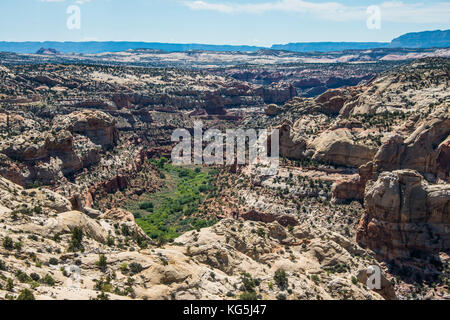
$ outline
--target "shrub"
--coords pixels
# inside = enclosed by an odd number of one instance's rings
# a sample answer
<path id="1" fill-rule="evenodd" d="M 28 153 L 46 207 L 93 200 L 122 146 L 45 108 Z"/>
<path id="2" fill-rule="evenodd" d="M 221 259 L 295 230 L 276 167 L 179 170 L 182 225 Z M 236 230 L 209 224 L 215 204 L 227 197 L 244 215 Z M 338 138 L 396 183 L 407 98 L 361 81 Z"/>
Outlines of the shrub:
<path id="1" fill-rule="evenodd" d="M 258 300 L 258 298 L 256 292 L 243 292 L 238 299 L 243 300 L 249 301 Z"/>
<path id="2" fill-rule="evenodd" d="M 36 206 L 35 208 L 34 206 L 33 212 L 36 214 L 41 214 L 42 212 L 42 208 L 40 206 Z"/>
<path id="3" fill-rule="evenodd" d="M 132 262 L 129 266 L 130 271 L 134 274 L 136 274 L 140 273 L 143 269 L 142 265 L 138 263 Z"/>
<path id="4" fill-rule="evenodd" d="M 83 232 L 81 228 L 75 227 L 72 232 L 69 248 L 70 251 L 83 251 L 82 241 L 83 237 Z"/>
<path id="5" fill-rule="evenodd" d="M 101 292 L 94 300 L 106 301 L 109 300 L 109 295 L 104 292 Z"/>
<path id="6" fill-rule="evenodd" d="M 139 207 L 141 210 L 145 210 L 149 212 L 152 212 L 154 208 L 154 206 L 153 202 L 152 202 L 146 201 L 148 202 L 142 202 L 139 206 Z"/>
<path id="7" fill-rule="evenodd" d="M 111 247 L 115 245 L 115 241 L 113 237 L 110 235 L 108 235 L 106 243 L 108 247 L 109 246 Z"/>
<path id="8" fill-rule="evenodd" d="M 103 254 L 102 253 L 99 257 L 99 259 L 96 264 L 97 264 L 98 267 L 103 270 L 106 269 L 107 265 L 107 257 Z"/>
<path id="9" fill-rule="evenodd" d="M 254 292 L 255 290 L 255 288 L 258 284 L 258 282 L 253 279 L 251 275 L 247 273 L 243 273 L 241 278 L 243 283 L 244 291 L 250 292 Z"/>
<path id="10" fill-rule="evenodd" d="M 33 294 L 30 290 L 26 289 L 23 289 L 20 294 L 17 298 L 17 300 L 35 300 L 35 298 Z"/>
<path id="11" fill-rule="evenodd" d="M 281 288 L 286 288 L 288 285 L 288 279 L 285 271 L 280 269 L 275 272 L 274 279 L 275 283 Z"/>
<path id="12" fill-rule="evenodd" d="M 8 236 L 4 238 L 2 243 L 3 247 L 7 250 L 13 250 L 14 246 L 13 240 Z"/>
<path id="13" fill-rule="evenodd" d="M 58 265 L 59 262 L 57 258 L 56 258 L 53 257 L 49 259 L 49 264 L 52 265 Z"/>
<path id="14" fill-rule="evenodd" d="M 257 232 L 258 236 L 263 237 L 265 237 L 265 232 L 263 228 L 258 228 Z"/>
<path id="15" fill-rule="evenodd" d="M 122 263 L 120 266 L 121 271 L 124 272 L 128 269 L 128 264 L 126 263 Z"/>
<path id="16" fill-rule="evenodd" d="M 13 279 L 9 278 L 7 279 L 6 290 L 9 291 L 13 291 L 14 286 L 14 282 Z"/>
<path id="17" fill-rule="evenodd" d="M 23 283 L 26 283 L 31 281 L 31 278 L 25 273 L 19 270 L 18 272 L 17 270 L 16 276 L 19 281 Z"/>
<path id="18" fill-rule="evenodd" d="M 43 279 L 42 281 L 43 283 L 48 285 L 50 286 L 54 286 L 55 284 L 55 282 L 51 275 L 47 274 Z"/>
<path id="19" fill-rule="evenodd" d="M 21 251 L 22 247 L 22 242 L 16 242 L 14 243 L 14 247 L 17 251 Z"/>
<path id="20" fill-rule="evenodd" d="M 30 277 L 33 281 L 38 281 L 40 280 L 40 276 L 36 273 L 32 273 L 31 272 Z"/>
<path id="21" fill-rule="evenodd" d="M 131 232 L 128 226 L 129 225 L 123 224 L 121 227 L 121 232 L 123 236 L 131 236 Z"/>

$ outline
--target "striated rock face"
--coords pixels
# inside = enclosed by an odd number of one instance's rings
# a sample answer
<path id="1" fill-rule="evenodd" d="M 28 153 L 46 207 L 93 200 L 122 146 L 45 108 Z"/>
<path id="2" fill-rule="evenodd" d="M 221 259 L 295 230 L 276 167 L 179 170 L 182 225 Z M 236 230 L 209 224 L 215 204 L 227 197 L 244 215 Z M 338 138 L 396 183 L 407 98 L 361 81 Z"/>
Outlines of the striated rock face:
<path id="1" fill-rule="evenodd" d="M 108 149 L 114 146 L 118 140 L 118 131 L 115 125 L 115 121 L 112 117 L 101 111 L 83 110 L 74 112 L 66 116 L 60 116 L 54 119 L 54 126 L 57 128 L 62 128 L 71 132 L 87 136 L 94 143 Z"/>
<path id="2" fill-rule="evenodd" d="M 346 202 L 354 200 L 358 200 L 362 201 L 364 198 L 365 187 L 367 182 L 371 177 L 373 168 L 372 163 L 368 163 L 359 168 L 359 175 L 348 180 L 339 181 L 333 184 L 331 192 L 332 192 L 332 201 L 336 203 Z"/>
<path id="3" fill-rule="evenodd" d="M 254 90 L 255 94 L 260 95 L 265 103 L 269 103 L 269 104 L 273 103 L 278 104 L 288 101 L 297 96 L 297 92 L 295 88 L 292 84 L 278 83 L 265 87 L 260 87 Z"/>
<path id="4" fill-rule="evenodd" d="M 281 225 L 286 227 L 287 226 L 295 226 L 299 224 L 298 219 L 295 217 L 287 215 L 280 215 L 261 212 L 255 211 L 256 210 L 252 210 L 250 211 L 245 213 L 240 216 L 246 220 L 248 220 L 262 222 L 267 223 L 271 223 L 276 221 Z"/>
<path id="5" fill-rule="evenodd" d="M 380 149 L 374 157 L 374 167 L 379 172 L 396 170 L 406 168 L 415 170 L 424 173 L 429 173 L 438 174 L 443 177 L 448 177 L 449 161 L 448 161 L 450 126 L 450 119 L 441 118 L 424 121 L 406 140 L 397 135 L 390 138 Z"/>
<path id="6" fill-rule="evenodd" d="M 279 128 L 278 126 L 279 132 L 279 147 L 280 155 L 287 158 L 295 159 L 299 159 L 303 158 L 303 154 L 306 149 L 306 141 L 301 137 L 298 134 L 293 128 L 292 123 L 286 120 Z"/>
<path id="7" fill-rule="evenodd" d="M 353 136 L 349 130 L 345 129 L 336 129 L 338 130 L 327 131 L 323 133 L 312 142 L 309 147 L 315 150 L 313 157 L 313 159 L 325 162 L 329 162 L 341 165 L 358 167 L 367 163 L 372 160 L 376 152 L 375 148 L 354 142 Z"/>
<path id="8" fill-rule="evenodd" d="M 380 175 L 377 181 L 368 183 L 365 193 L 365 201 L 366 211 L 360 222 L 357 233 L 357 242 L 362 245 L 371 248 L 384 259 L 407 258 L 422 252 L 429 254 L 436 254 L 441 251 L 448 251 L 450 247 L 450 238 L 448 232 L 450 225 L 450 185 L 446 184 L 434 185 L 428 185 L 420 174 L 411 170 L 402 170 L 391 172 L 385 172 Z"/>
<path id="9" fill-rule="evenodd" d="M 437 152 L 436 167 L 436 173 L 438 177 L 444 180 L 450 180 L 450 137 L 448 137 L 439 147 Z"/>
<path id="10" fill-rule="evenodd" d="M 319 104 L 319 111 L 328 115 L 338 115 L 344 104 L 347 100 L 351 98 L 349 94 L 348 90 L 342 89 L 332 89 L 334 90 L 329 90 L 318 97 L 315 101 Z"/>
<path id="11" fill-rule="evenodd" d="M 42 134 L 38 132 L 33 132 L 25 133 L 20 136 L 13 139 L 1 142 L 0 152 L 5 154 L 12 159 L 23 161 L 36 161 L 45 159 L 54 154 L 68 154 L 72 153 L 72 149 L 73 139 L 71 134 L 64 130 L 55 136 L 49 133 Z"/>
<path id="12" fill-rule="evenodd" d="M 22 134 L 16 137 L 0 142 L 0 154 L 7 156 L 1 158 L 2 166 L 0 170 L 0 174 L 22 185 L 33 183 L 35 181 L 45 184 L 52 184 L 64 176 L 71 175 L 100 161 L 100 147 L 93 144 L 89 141 L 82 141 L 78 137 L 74 139 L 71 133 L 65 130 L 61 130 L 56 133 L 31 131 Z M 22 162 L 17 165 L 13 160 Z"/>
<path id="13" fill-rule="evenodd" d="M 3 175 L 23 185 L 38 180 L 42 183 L 47 184 L 52 184 L 63 175 L 69 175 L 78 171 L 83 168 L 83 163 L 79 156 L 73 151 L 73 138 L 70 132 L 66 131 L 60 131 L 54 135 L 48 132 L 42 133 L 31 131 L 14 138 L 3 141 L 0 145 L 0 152 L 9 157 L 3 160 L 4 165 L 0 172 Z M 14 165 L 8 158 L 14 160 L 23 162 L 18 166 Z"/>

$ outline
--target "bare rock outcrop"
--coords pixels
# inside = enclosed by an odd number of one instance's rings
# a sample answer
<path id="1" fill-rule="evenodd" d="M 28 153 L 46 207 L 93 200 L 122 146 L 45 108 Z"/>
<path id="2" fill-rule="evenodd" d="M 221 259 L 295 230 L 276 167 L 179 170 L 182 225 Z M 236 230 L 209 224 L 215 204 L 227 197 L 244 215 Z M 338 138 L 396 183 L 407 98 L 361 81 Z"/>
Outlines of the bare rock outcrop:
<path id="1" fill-rule="evenodd" d="M 270 104 L 266 106 L 264 110 L 266 115 L 271 116 L 275 116 L 279 114 L 283 111 L 283 108 L 282 108 L 275 104 Z"/>
<path id="2" fill-rule="evenodd" d="M 246 220 L 262 222 L 267 223 L 277 222 L 281 225 L 286 226 L 295 226 L 299 223 L 297 218 L 289 215 L 280 215 L 267 213 L 263 212 L 259 212 L 254 210 L 249 210 L 251 211 L 246 212 L 241 215 L 242 218 Z"/>
<path id="3" fill-rule="evenodd" d="M 326 131 L 320 135 L 310 143 L 308 147 L 314 150 L 314 154 L 312 158 L 319 161 L 334 163 L 340 165 L 358 167 L 371 161 L 376 153 L 376 148 L 356 142 L 353 135 L 349 129 L 341 129 Z"/>
<path id="4" fill-rule="evenodd" d="M 303 154 L 306 149 L 306 143 L 305 139 L 300 136 L 293 128 L 293 124 L 289 121 L 285 121 L 282 125 L 277 128 L 279 131 L 279 151 L 281 156 L 288 158 L 295 159 L 299 159 L 303 158 Z M 269 145 L 270 147 L 270 140 Z"/>
<path id="5" fill-rule="evenodd" d="M 450 135 L 444 142 L 440 144 L 437 151 L 436 166 L 436 173 L 438 177 L 439 178 L 443 180 L 449 181 L 450 179 Z"/>
<path id="6" fill-rule="evenodd" d="M 319 104 L 318 111 L 328 115 L 337 115 L 340 111 L 344 105 L 347 100 L 351 98 L 347 89 L 332 89 L 324 93 L 314 100 Z"/>
<path id="7" fill-rule="evenodd" d="M 121 222 L 135 222 L 135 220 L 134 215 L 130 212 L 119 208 L 116 208 L 109 210 L 99 217 L 102 219 L 118 221 Z"/>
<path id="8" fill-rule="evenodd" d="M 446 118 L 438 118 L 427 120 L 420 124 L 416 130 L 405 140 L 400 135 L 395 135 L 382 145 L 373 159 L 375 170 L 379 172 L 403 169 L 412 169 L 424 174 L 431 173 L 435 175 L 439 175 L 444 178 L 448 178 L 449 166 L 448 155 L 449 151 L 450 119 Z"/>
<path id="9" fill-rule="evenodd" d="M 450 247 L 450 238 L 448 232 L 450 225 L 450 184 L 429 185 L 418 172 L 410 170 L 402 170 L 398 171 L 381 173 L 377 181 L 368 182 L 365 193 L 365 201 L 366 211 L 360 222 L 357 233 L 357 243 L 372 249 L 381 257 L 385 259 L 407 258 L 412 255 L 416 256 L 421 253 L 430 254 L 436 254 L 441 251 L 448 251 Z"/>
<path id="10" fill-rule="evenodd" d="M 101 147 L 95 145 L 89 141 L 80 140 L 78 137 L 74 138 L 70 132 L 65 130 L 60 130 L 56 132 L 46 132 L 30 131 L 13 138 L 6 139 L 0 143 L 0 154 L 7 156 L 0 159 L 2 166 L 0 170 L 0 174 L 22 185 L 31 184 L 37 181 L 42 184 L 50 185 L 53 184 L 64 176 L 68 176 L 80 171 L 83 168 L 88 167 L 99 162 L 100 158 Z M 17 165 L 14 161 L 18 161 Z"/>
<path id="11" fill-rule="evenodd" d="M 103 112 L 90 110 L 83 110 L 74 112 L 66 116 L 60 116 L 54 119 L 54 126 L 57 128 L 62 128 L 76 134 L 80 134 L 88 137 L 94 143 L 108 149 L 114 146 L 117 142 L 119 137 L 118 135 L 118 131 L 115 125 L 115 120 L 110 116 Z"/>
<path id="12" fill-rule="evenodd" d="M 52 285 L 43 282 L 36 288 L 31 288 L 35 297 L 40 300 L 63 299 L 75 300 L 96 298 L 99 293 L 96 279 L 103 279 L 108 274 L 116 274 L 109 281 L 108 295 L 110 299 L 163 299 L 170 296 L 176 299 L 223 299 L 238 298 L 243 292 L 243 272 L 259 282 L 253 289 L 264 299 L 274 299 L 282 292 L 290 299 L 383 299 L 380 294 L 354 282 L 353 275 L 360 270 L 366 269 L 371 262 L 363 257 L 365 251 L 339 235 L 307 225 L 295 227 L 290 231 L 276 222 L 268 224 L 257 222 L 226 219 L 209 228 L 188 232 L 176 239 L 176 243 L 157 248 L 134 222 L 119 220 L 126 216 L 117 211 L 106 213 L 105 218 L 93 219 L 81 212 L 70 210 L 70 202 L 45 189 L 26 190 L 0 177 L 0 237 L 4 239 L 9 236 L 13 242 L 21 242 L 22 247 L 15 249 L 0 247 L 0 253 L 4 278 L 0 279 L 0 300 L 9 295 L 16 296 L 25 288 L 29 288 L 29 284 L 17 281 L 12 289 L 6 290 L 6 277 L 14 278 L 19 270 L 27 275 L 36 274 L 41 278 L 52 276 Z M 81 269 L 79 287 L 73 288 L 68 278 L 74 265 Z M 274 276 L 278 270 L 283 270 L 286 276 L 285 287 L 273 285 Z M 83 235 L 78 243 L 73 241 L 74 230 L 81 230 Z M 101 269 L 98 265 L 100 253 L 106 258 L 107 264 Z M 38 265 L 27 263 L 25 257 L 33 257 Z M 32 215 L 19 213 L 25 208 L 34 211 Z M 53 196 L 63 205 L 55 209 Z M 282 250 L 287 246 L 293 248 L 288 252 Z M 126 281 L 130 277 L 136 280 L 132 283 Z"/>
<path id="13" fill-rule="evenodd" d="M 359 167 L 359 175 L 356 176 L 350 179 L 339 181 L 333 184 L 331 192 L 332 194 L 332 201 L 336 203 L 346 202 L 354 200 L 362 201 L 364 199 L 364 195 L 366 184 L 371 178 L 372 176 L 373 167 L 371 162 Z"/>

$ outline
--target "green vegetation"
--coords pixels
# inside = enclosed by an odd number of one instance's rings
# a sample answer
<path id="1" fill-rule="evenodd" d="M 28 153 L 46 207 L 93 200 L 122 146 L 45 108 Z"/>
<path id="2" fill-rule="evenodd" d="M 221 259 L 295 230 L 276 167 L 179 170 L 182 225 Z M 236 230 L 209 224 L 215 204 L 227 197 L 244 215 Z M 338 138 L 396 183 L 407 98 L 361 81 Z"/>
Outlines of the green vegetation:
<path id="1" fill-rule="evenodd" d="M 7 279 L 6 290 L 9 291 L 13 291 L 14 287 L 14 283 L 13 279 L 9 278 Z"/>
<path id="2" fill-rule="evenodd" d="M 31 300 L 35 300 L 35 298 L 33 294 L 30 290 L 26 289 L 23 289 L 20 294 L 17 298 L 17 300 L 26 300 L 30 301 Z"/>
<path id="3" fill-rule="evenodd" d="M 207 227 L 217 223 L 215 219 L 208 220 L 197 216 L 199 206 L 206 197 L 206 194 L 214 190 L 213 181 L 213 174 L 208 170 L 203 170 L 199 168 L 193 168 L 179 167 L 169 164 L 165 158 L 160 159 L 162 160 L 153 161 L 165 178 L 166 188 L 158 192 L 151 195 L 143 202 L 132 204 L 127 208 L 136 216 L 138 225 L 153 239 L 163 242 L 170 241 L 187 231 Z"/>
<path id="4" fill-rule="evenodd" d="M 104 254 L 100 254 L 99 257 L 99 259 L 96 263 L 96 264 L 100 269 L 105 270 L 107 266 L 107 258 Z"/>
<path id="5" fill-rule="evenodd" d="M 50 286 L 54 286 L 55 284 L 55 282 L 51 275 L 47 274 L 43 279 L 42 282 L 47 285 Z"/>
<path id="6" fill-rule="evenodd" d="M 239 297 L 240 300 L 258 300 L 258 296 L 256 292 L 256 288 L 260 286 L 260 281 L 261 280 L 252 278 L 252 276 L 248 273 L 243 273 L 241 277 L 242 283 L 243 283 L 241 289 L 243 291 L 241 295 Z"/>
<path id="7" fill-rule="evenodd" d="M 143 269 L 142 265 L 138 263 L 132 262 L 129 266 L 130 271 L 134 274 L 136 274 L 140 273 Z"/>
<path id="8" fill-rule="evenodd" d="M 286 300 L 287 299 L 285 295 L 283 294 L 278 294 L 276 298 L 278 299 L 276 300 Z"/>
<path id="9" fill-rule="evenodd" d="M 288 279 L 285 271 L 280 269 L 275 272 L 274 279 L 275 282 L 278 286 L 279 287 L 283 289 L 287 288 L 288 284 Z"/>
<path id="10" fill-rule="evenodd" d="M 258 298 L 256 292 L 243 292 L 240 296 L 239 298 L 240 300 L 251 301 L 258 300 Z"/>
<path id="11" fill-rule="evenodd" d="M 13 250 L 14 246 L 13 240 L 9 237 L 8 236 L 4 238 L 2 243 L 4 248 L 7 250 Z"/>
<path id="12" fill-rule="evenodd" d="M 6 271 L 7 269 L 6 265 L 4 261 L 0 260 L 0 271 Z"/>
<path id="13" fill-rule="evenodd" d="M 82 229 L 77 227 L 75 227 L 72 232 L 71 240 L 70 241 L 69 246 L 69 250 L 74 252 L 79 251 L 83 251 L 84 249 L 82 245 L 83 233 Z"/>
<path id="14" fill-rule="evenodd" d="M 343 273 L 350 272 L 351 267 L 344 263 L 340 264 L 337 264 L 331 267 L 328 267 L 324 268 L 326 271 L 334 274 L 337 273 Z"/>

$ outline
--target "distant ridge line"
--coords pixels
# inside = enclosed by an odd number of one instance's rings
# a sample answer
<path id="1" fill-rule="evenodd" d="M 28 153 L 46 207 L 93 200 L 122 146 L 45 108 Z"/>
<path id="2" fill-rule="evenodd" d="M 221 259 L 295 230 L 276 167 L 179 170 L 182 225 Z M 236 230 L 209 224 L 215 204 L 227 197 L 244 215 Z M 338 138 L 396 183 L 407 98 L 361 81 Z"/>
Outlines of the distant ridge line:
<path id="1" fill-rule="evenodd" d="M 111 41 L 99 42 L 95 41 L 83 42 L 61 42 L 55 41 L 33 42 L 0 42 L 0 51 L 30 54 L 35 53 L 42 49 L 51 49 L 63 53 L 95 54 L 107 52 L 116 52 L 141 49 L 159 50 L 169 52 L 182 52 L 199 50 L 203 51 L 242 52 L 255 52 L 261 50 L 277 50 L 297 52 L 326 52 L 350 50 L 359 50 L 383 48 L 445 48 L 450 47 L 450 30 L 438 30 L 434 31 L 426 31 L 406 34 L 396 38 L 390 42 L 311 42 L 299 43 L 277 44 L 268 47 L 244 45 L 222 45 L 200 44 L 191 43 L 186 44 L 146 42 Z"/>

